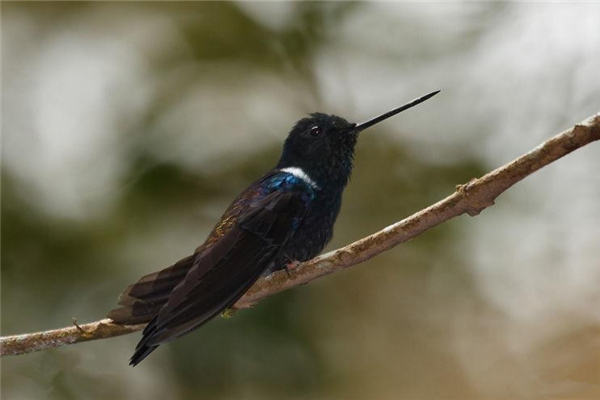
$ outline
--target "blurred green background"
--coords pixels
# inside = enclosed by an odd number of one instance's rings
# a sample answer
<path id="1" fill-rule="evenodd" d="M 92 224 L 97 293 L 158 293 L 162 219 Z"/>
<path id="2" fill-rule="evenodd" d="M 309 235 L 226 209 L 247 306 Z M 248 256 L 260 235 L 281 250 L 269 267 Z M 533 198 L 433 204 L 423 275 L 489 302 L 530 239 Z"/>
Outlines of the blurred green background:
<path id="1" fill-rule="evenodd" d="M 294 121 L 313 111 L 335 113 L 357 123 L 430 91 L 443 89 L 438 97 L 371 130 L 358 143 L 355 170 L 329 250 L 376 231 L 450 194 L 455 186 L 507 162 L 600 109 L 600 5 L 596 3 L 358 3 L 354 2 L 178 3 L 2 2 L 2 335 L 7 335 L 67 326 L 75 316 L 81 323 L 103 318 L 126 285 L 189 254 L 200 244 L 235 194 L 276 163 L 282 142 Z M 599 399 L 600 395 L 600 153 L 597 143 L 558 161 L 517 185 L 477 218 L 459 217 L 355 268 L 272 297 L 228 320 L 218 319 L 193 334 L 161 348 L 134 370 L 126 365 L 140 334 L 2 359 L 2 394 L 5 399 L 482 399 Z"/>

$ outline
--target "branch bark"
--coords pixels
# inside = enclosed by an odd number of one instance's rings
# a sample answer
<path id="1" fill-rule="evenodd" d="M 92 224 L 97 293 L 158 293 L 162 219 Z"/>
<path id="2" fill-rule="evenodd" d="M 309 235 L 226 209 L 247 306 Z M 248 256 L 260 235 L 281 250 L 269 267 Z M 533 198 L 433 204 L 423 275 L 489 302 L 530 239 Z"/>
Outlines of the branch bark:
<path id="1" fill-rule="evenodd" d="M 600 112 L 543 143 L 534 149 L 513 161 L 479 178 L 458 186 L 453 194 L 421 211 L 382 230 L 346 246 L 315 258 L 300 265 L 288 273 L 280 271 L 261 279 L 235 304 L 234 309 L 241 309 L 251 307 L 263 298 L 361 263 L 399 244 L 414 238 L 427 230 L 464 213 L 474 217 L 487 207 L 492 206 L 499 195 L 518 182 L 538 170 L 579 148 L 600 139 Z M 79 325 L 74 321 L 74 326 L 48 331 L 4 337 L 0 338 L 0 356 L 16 355 L 59 347 L 70 344 L 119 336 L 141 330 L 145 325 L 124 326 L 115 324 L 109 318 L 91 323 Z"/>

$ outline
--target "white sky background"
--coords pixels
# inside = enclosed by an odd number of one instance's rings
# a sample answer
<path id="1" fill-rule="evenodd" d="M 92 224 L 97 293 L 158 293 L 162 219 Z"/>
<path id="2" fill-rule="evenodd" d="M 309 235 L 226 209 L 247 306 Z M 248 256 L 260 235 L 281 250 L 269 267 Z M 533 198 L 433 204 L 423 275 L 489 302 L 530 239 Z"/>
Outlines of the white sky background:
<path id="1" fill-rule="evenodd" d="M 155 131 L 147 133 L 158 159 L 176 162 L 193 171 L 214 171 L 227 166 L 214 162 L 223 154 L 247 152 L 281 141 L 294 120 L 306 113 L 306 93 L 296 96 L 299 83 L 254 73 L 243 75 L 217 64 L 194 65 L 193 60 L 164 76 L 156 76 L 149 66 L 156 54 L 177 44 L 179 53 L 189 52 L 171 20 L 154 14 L 150 20 L 110 19 L 109 27 L 100 12 L 41 33 L 25 13 L 3 22 L 2 139 L 4 168 L 24 182 L 31 204 L 51 215 L 81 221 L 98 218 L 110 210 L 119 194 L 122 168 L 127 161 L 127 141 L 122 137 L 145 113 L 149 97 L 184 74 L 202 73 L 222 77 L 211 82 L 200 80 L 192 95 L 182 98 L 158 119 Z M 512 3 L 499 11 L 489 11 L 493 5 L 468 3 L 377 3 L 365 5 L 349 15 L 329 44 L 319 50 L 314 63 L 322 109 L 359 122 L 432 90 L 440 89 L 444 92 L 422 106 L 387 122 L 382 133 L 403 142 L 417 155 L 435 164 L 449 164 L 468 155 L 481 160 L 490 170 L 517 157 L 553 135 L 600 110 L 600 5 L 596 3 Z M 546 383 L 535 378 L 540 366 L 526 356 L 536 347 L 579 326 L 600 326 L 600 152 L 594 143 L 531 176 L 504 195 L 480 217 L 465 220 L 463 250 L 470 255 L 472 273 L 485 297 L 508 317 L 492 329 L 474 330 L 468 303 L 456 310 L 463 318 L 449 321 L 449 329 L 456 338 L 456 354 L 483 395 L 496 395 L 504 390 L 501 383 L 480 378 L 481 369 L 503 368 L 500 360 L 508 354 L 521 359 L 511 391 L 516 399 L 544 393 L 552 395 L 586 388 L 583 382 Z M 268 5 L 250 3 L 241 5 L 253 18 L 275 30 L 287 26 L 294 4 Z M 485 25 L 483 36 L 470 42 L 470 34 Z M 551 359 L 546 362 L 560 370 L 563 359 Z M 75 35 L 80 29 L 90 34 Z"/>

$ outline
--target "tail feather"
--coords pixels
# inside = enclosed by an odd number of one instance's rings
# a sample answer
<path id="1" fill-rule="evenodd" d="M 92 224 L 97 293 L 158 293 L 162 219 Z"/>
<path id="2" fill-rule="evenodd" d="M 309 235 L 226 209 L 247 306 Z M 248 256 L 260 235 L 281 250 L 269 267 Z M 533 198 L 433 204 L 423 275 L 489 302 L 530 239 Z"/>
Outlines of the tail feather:
<path id="1" fill-rule="evenodd" d="M 167 303 L 170 293 L 185 277 L 193 265 L 196 255 L 194 254 L 179 261 L 175 264 L 167 268 L 142 277 L 139 281 L 128 286 L 119 297 L 118 303 L 121 307 L 112 310 L 106 315 L 118 324 L 132 325 L 148 323 L 144 330 L 144 336 L 137 346 L 129 364 L 134 367 L 143 360 L 156 349 L 158 345 L 149 344 L 148 340 L 156 329 L 156 317 L 161 308 Z"/>
<path id="2" fill-rule="evenodd" d="M 150 354 L 157 349 L 159 345 L 149 345 L 148 342 L 149 338 L 156 330 L 156 325 L 157 319 L 155 316 L 150 322 L 144 329 L 142 338 L 137 345 L 133 355 L 132 356 L 129 363 L 132 367 L 134 367 L 146 358 Z"/>
<path id="3" fill-rule="evenodd" d="M 144 346 L 146 345 L 136 349 L 130 360 L 129 364 L 133 367 L 137 366 L 140 362 L 144 360 L 148 355 L 158 348 L 158 346 Z"/>
<path id="4" fill-rule="evenodd" d="M 150 322 L 158 313 L 161 308 L 166 304 L 170 293 L 176 285 L 180 283 L 192 267 L 195 256 L 195 254 L 183 259 L 171 266 L 160 271 L 149 274 L 143 277 L 136 283 L 129 285 L 119 297 L 118 303 L 121 307 L 111 310 L 106 316 L 118 324 L 131 325 L 146 323 Z"/>

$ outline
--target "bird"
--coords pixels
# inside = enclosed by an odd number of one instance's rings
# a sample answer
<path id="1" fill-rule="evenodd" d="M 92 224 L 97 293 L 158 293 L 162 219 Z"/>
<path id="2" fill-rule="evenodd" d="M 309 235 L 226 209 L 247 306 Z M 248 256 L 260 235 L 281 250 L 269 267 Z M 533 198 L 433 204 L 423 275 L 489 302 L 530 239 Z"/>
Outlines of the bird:
<path id="1" fill-rule="evenodd" d="M 275 167 L 254 182 L 232 202 L 205 241 L 189 256 L 164 269 L 144 276 L 135 283 L 127 286 L 118 299 L 118 306 L 106 315 L 117 324 L 130 325 L 147 323 L 129 363 L 134 367 L 161 345 L 190 333 L 234 305 L 260 277 L 310 259 L 318 255 L 332 238 L 334 224 L 340 211 L 343 192 L 349 181 L 352 172 L 355 148 L 359 134 L 376 124 L 427 100 L 437 94 L 438 90 L 362 123 L 351 123 L 342 117 L 321 113 L 314 113 L 296 122 L 285 140 L 280 158 Z"/>

